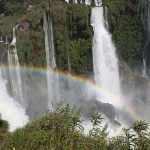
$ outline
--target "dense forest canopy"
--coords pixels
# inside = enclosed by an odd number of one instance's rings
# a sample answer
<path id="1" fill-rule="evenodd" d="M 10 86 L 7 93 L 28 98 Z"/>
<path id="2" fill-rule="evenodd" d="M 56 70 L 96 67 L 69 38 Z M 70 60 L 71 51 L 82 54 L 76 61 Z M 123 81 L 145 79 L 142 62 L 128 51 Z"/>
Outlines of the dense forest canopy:
<path id="1" fill-rule="evenodd" d="M 67 53 L 68 49 L 70 52 L 72 68 L 72 72 L 79 74 L 86 74 L 92 71 L 91 44 L 92 42 L 92 29 L 90 25 L 90 16 L 91 10 L 90 6 L 86 6 L 85 4 L 68 4 L 64 1 L 56 0 L 42 0 L 44 1 L 36 0 L 29 1 L 27 0 L 6 0 L 4 1 L 0 0 L 1 12 L 1 34 L 4 36 L 8 36 L 10 40 L 12 37 L 12 29 L 18 22 L 21 27 L 25 29 L 18 33 L 18 41 L 17 45 L 20 50 L 19 53 L 20 61 L 25 62 L 29 64 L 40 65 L 44 65 L 45 63 L 43 59 L 44 55 L 43 49 L 44 45 L 43 36 L 44 36 L 42 26 L 43 15 L 44 11 L 51 14 L 51 16 L 53 19 L 54 29 L 55 45 L 57 57 L 57 64 L 59 69 L 67 70 Z M 119 57 L 127 62 L 130 66 L 135 68 L 141 65 L 142 59 L 143 48 L 146 42 L 147 20 L 147 9 L 148 1 L 146 0 L 135 1 L 117 0 L 113 1 L 109 0 L 104 0 L 103 2 L 108 8 L 108 12 L 109 29 L 112 34 L 114 40 L 116 45 Z M 41 60 L 37 62 L 36 60 L 39 55 Z M 25 23 L 29 23 L 29 27 L 25 27 Z M 24 50 L 25 45 L 28 50 Z M 84 60 L 80 60 L 81 57 Z M 30 5 L 31 9 L 29 10 Z"/>

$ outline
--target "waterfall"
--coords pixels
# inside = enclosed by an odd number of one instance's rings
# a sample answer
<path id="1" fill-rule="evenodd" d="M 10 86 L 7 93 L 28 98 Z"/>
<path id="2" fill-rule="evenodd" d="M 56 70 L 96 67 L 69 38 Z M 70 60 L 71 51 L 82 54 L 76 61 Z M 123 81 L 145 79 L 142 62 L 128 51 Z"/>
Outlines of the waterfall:
<path id="1" fill-rule="evenodd" d="M 78 3 L 77 0 L 72 0 L 72 3 Z M 70 3 L 70 0 L 64 0 L 68 3 Z"/>
<path id="2" fill-rule="evenodd" d="M 146 78 L 147 78 L 146 67 L 146 57 L 144 58 L 143 56 L 143 65 L 142 76 Z"/>
<path id="3" fill-rule="evenodd" d="M 46 13 L 44 13 L 44 21 L 43 26 L 45 34 L 45 48 L 46 54 L 47 70 L 47 80 L 48 96 L 48 101 L 49 105 L 48 103 L 50 110 L 52 107 L 52 103 L 53 105 L 54 101 L 57 101 L 57 97 L 56 92 L 58 92 L 58 74 L 55 75 L 55 74 L 50 73 L 51 68 L 52 70 L 56 69 L 55 53 L 54 46 L 53 32 L 53 28 L 52 21 L 49 15 L 49 13 L 47 17 Z"/>
<path id="4" fill-rule="evenodd" d="M 94 0 L 96 6 L 101 6 L 102 5 L 102 1 L 100 0 Z M 91 5 L 92 1 L 93 0 L 84 0 L 84 2 L 86 5 Z M 72 3 L 78 3 L 78 0 L 72 0 Z M 68 3 L 70 3 L 70 0 L 64 0 Z M 81 0 L 80 1 L 80 3 L 83 3 L 83 1 Z"/>
<path id="5" fill-rule="evenodd" d="M 105 23 L 105 27 L 107 31 L 109 30 L 108 17 L 108 9 L 105 5 L 104 8 L 104 17 Z"/>
<path id="6" fill-rule="evenodd" d="M 148 9 L 147 24 L 147 34 L 146 43 L 144 47 L 143 56 L 143 67 L 142 74 L 145 78 L 149 78 L 148 77 L 150 73 L 150 68 L 149 70 L 150 65 L 149 67 L 150 62 L 149 59 L 150 53 L 149 49 L 150 45 L 150 0 L 148 0 Z"/>
<path id="7" fill-rule="evenodd" d="M 11 79 L 13 90 L 14 97 L 17 102 L 18 102 L 23 108 L 25 104 L 24 103 L 23 96 L 22 83 L 20 70 L 20 66 L 17 53 L 16 42 L 16 30 L 18 26 L 17 24 L 13 29 L 13 39 L 11 43 L 8 47 L 8 60 L 10 73 Z"/>
<path id="8" fill-rule="evenodd" d="M 0 69 L 0 112 L 2 119 L 8 121 L 9 125 L 9 130 L 12 131 L 16 129 L 16 128 L 23 127 L 29 120 L 28 116 L 26 114 L 25 116 L 25 111 L 21 106 L 21 105 L 8 95 L 6 85 L 7 82 L 6 81 L 3 77 L 2 79 L 1 71 Z"/>
<path id="9" fill-rule="evenodd" d="M 5 45 L 9 44 L 7 36 L 6 37 Z"/>
<path id="10" fill-rule="evenodd" d="M 71 69 L 70 58 L 70 54 L 69 49 L 67 49 L 67 53 L 68 59 L 67 57 L 68 69 L 69 73 L 71 73 Z"/>
<path id="11" fill-rule="evenodd" d="M 119 96 L 120 92 L 119 73 L 118 69 L 117 58 L 115 52 L 115 47 L 111 39 L 111 35 L 108 32 L 105 27 L 105 21 L 103 15 L 103 7 L 96 7 L 92 8 L 91 20 L 91 24 L 93 27 L 94 32 L 93 43 L 93 48 L 92 46 L 93 52 L 93 63 L 95 78 L 96 83 L 105 90 Z M 104 100 L 106 101 L 101 100 L 101 101 L 106 102 L 108 102 L 112 104 L 111 100 Z M 99 0 L 99 3 L 101 6 L 100 2 Z M 99 4 L 97 3 L 96 3 L 97 5 Z"/>
<path id="12" fill-rule="evenodd" d="M 147 24 L 147 39 L 150 39 L 150 0 L 148 0 L 148 11 Z"/>
<path id="13" fill-rule="evenodd" d="M 95 5 L 98 6 L 102 6 L 102 0 L 93 0 L 95 1 Z"/>

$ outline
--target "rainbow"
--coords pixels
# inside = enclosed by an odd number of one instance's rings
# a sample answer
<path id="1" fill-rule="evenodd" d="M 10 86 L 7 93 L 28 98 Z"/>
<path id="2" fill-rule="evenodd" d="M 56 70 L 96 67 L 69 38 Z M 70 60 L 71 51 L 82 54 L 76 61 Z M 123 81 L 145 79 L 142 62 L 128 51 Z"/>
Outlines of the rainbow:
<path id="1" fill-rule="evenodd" d="M 38 74 L 46 75 L 47 71 L 52 74 L 58 74 L 60 78 L 68 79 L 72 81 L 79 82 L 81 84 L 85 85 L 96 92 L 98 94 L 102 94 L 106 96 L 107 98 L 111 99 L 112 104 L 115 104 L 115 108 L 116 107 L 123 109 L 133 120 L 141 120 L 141 117 L 133 106 L 127 102 L 122 98 L 119 96 L 114 95 L 114 94 L 109 92 L 105 89 L 99 86 L 92 81 L 85 78 L 81 76 L 76 75 L 68 73 L 68 72 L 52 70 L 50 69 L 47 70 L 47 68 L 41 67 L 20 66 L 21 73 L 23 71 L 34 72 Z M 5 70 L 9 70 L 9 67 L 6 65 L 0 65 L 0 70 L 7 71 Z"/>

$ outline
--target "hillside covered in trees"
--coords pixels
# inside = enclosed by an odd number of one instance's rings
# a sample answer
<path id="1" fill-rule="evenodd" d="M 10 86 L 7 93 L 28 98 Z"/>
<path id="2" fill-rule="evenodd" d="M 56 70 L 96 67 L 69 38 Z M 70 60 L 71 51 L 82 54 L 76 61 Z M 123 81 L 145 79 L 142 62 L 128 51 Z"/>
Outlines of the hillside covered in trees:
<path id="1" fill-rule="evenodd" d="M 30 1 L 26 0 L 0 0 L 1 12 L 1 18 L 0 22 L 1 28 L 1 35 L 5 39 L 6 35 L 10 43 L 12 36 L 12 28 L 17 24 L 19 24 L 19 30 L 17 33 L 17 44 L 19 59 L 20 63 L 30 65 L 45 66 L 44 36 L 43 25 L 43 16 L 44 12 L 49 13 L 53 21 L 54 31 L 54 39 L 55 43 L 56 57 L 58 69 L 64 70 L 68 70 L 67 62 L 68 60 L 68 50 L 70 54 L 70 61 L 72 73 L 81 74 L 86 75 L 92 71 L 92 59 L 91 55 L 92 51 L 92 28 L 90 22 L 91 6 L 87 6 L 84 4 L 68 4 L 64 1 L 58 0 L 42 0 L 44 1 L 34 0 Z M 147 13 L 148 2 L 147 0 L 139 1 L 135 1 L 117 0 L 113 1 L 107 0 L 102 1 L 108 8 L 108 15 L 109 29 L 112 34 L 115 44 L 117 48 L 119 59 L 125 61 L 133 68 L 137 68 L 141 66 L 143 49 L 146 43 L 147 21 Z"/>

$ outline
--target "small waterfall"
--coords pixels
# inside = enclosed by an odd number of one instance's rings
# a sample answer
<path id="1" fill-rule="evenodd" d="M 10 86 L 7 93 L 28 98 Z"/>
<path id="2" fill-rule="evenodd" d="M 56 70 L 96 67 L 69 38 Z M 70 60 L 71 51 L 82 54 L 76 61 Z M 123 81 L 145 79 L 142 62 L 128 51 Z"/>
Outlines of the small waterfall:
<path id="1" fill-rule="evenodd" d="M 5 45 L 9 44 L 7 36 L 6 37 Z"/>
<path id="2" fill-rule="evenodd" d="M 149 70 L 150 65 L 149 67 L 150 61 L 149 59 L 150 53 L 149 49 L 150 45 L 150 0 L 148 0 L 148 9 L 147 24 L 147 34 L 146 43 L 144 47 L 143 56 L 143 66 L 142 75 L 147 78 L 148 78 L 148 77 L 150 73 L 150 68 Z"/>
<path id="3" fill-rule="evenodd" d="M 81 0 L 78 2 L 78 0 L 64 0 L 68 3 L 84 3 L 87 5 L 91 5 L 91 4 L 93 0 Z M 102 6 L 102 1 L 100 0 L 94 0 L 96 6 Z"/>
<path id="4" fill-rule="evenodd" d="M 69 73 L 71 73 L 71 69 L 70 58 L 70 53 L 68 48 L 67 53 L 68 58 L 67 59 L 68 63 L 67 61 L 68 65 L 68 69 Z"/>
<path id="5" fill-rule="evenodd" d="M 17 102 L 23 107 L 24 107 L 23 92 L 22 87 L 22 83 L 20 70 L 20 66 L 17 53 L 16 42 L 16 30 L 18 26 L 17 24 L 13 29 L 13 39 L 11 43 L 8 47 L 8 60 L 10 73 L 11 79 L 13 90 L 14 97 Z"/>
<path id="6" fill-rule="evenodd" d="M 119 96 L 120 92 L 120 88 L 119 73 L 118 69 L 117 58 L 115 52 L 115 47 L 111 39 L 111 35 L 108 32 L 105 27 L 105 21 L 103 16 L 104 10 L 103 12 L 103 7 L 94 7 L 93 9 L 92 7 L 91 24 L 93 27 L 94 32 L 93 43 L 93 63 L 95 78 L 96 83 L 105 90 Z M 97 6 L 102 5 L 100 1 L 96 2 Z M 106 100 L 103 102 L 108 102 L 112 104 L 111 100 Z"/>
<path id="7" fill-rule="evenodd" d="M 58 80 L 58 75 L 56 74 L 57 75 L 50 73 L 51 68 L 53 70 L 55 69 L 56 70 L 55 52 L 54 47 L 53 30 L 53 28 L 52 21 L 49 15 L 49 13 L 47 17 L 46 13 L 44 13 L 44 22 L 43 26 L 45 34 L 45 48 L 46 54 L 47 70 L 47 80 L 48 96 L 49 107 L 51 110 L 53 103 L 56 103 L 53 101 L 57 101 L 57 97 L 56 92 L 58 93 L 58 84 L 59 84 L 58 82 L 59 78 Z"/>
<path id="8" fill-rule="evenodd" d="M 143 56 L 143 63 L 142 76 L 146 78 L 147 78 L 146 67 L 146 57 L 144 58 Z"/>
<path id="9" fill-rule="evenodd" d="M 9 130 L 12 131 L 19 127 L 23 127 L 29 120 L 28 116 L 25 114 L 25 110 L 21 107 L 21 105 L 8 95 L 6 85 L 7 81 L 3 78 L 2 79 L 1 71 L 0 69 L 0 112 L 2 119 L 8 121 L 9 125 Z"/>
<path id="10" fill-rule="evenodd" d="M 147 24 L 147 39 L 150 39 L 150 0 L 148 0 L 148 11 Z"/>
<path id="11" fill-rule="evenodd" d="M 77 0 L 64 0 L 68 3 L 70 3 L 70 1 L 73 3 L 78 3 Z"/>
<path id="12" fill-rule="evenodd" d="M 102 0 L 93 0 L 95 1 L 95 5 L 98 6 L 102 6 Z"/>
<path id="13" fill-rule="evenodd" d="M 91 5 L 91 0 L 85 0 L 85 4 L 87 5 Z"/>
<path id="14" fill-rule="evenodd" d="M 105 5 L 103 8 L 104 8 L 104 17 L 105 23 L 105 27 L 107 31 L 109 30 L 108 17 L 108 9 Z"/>

